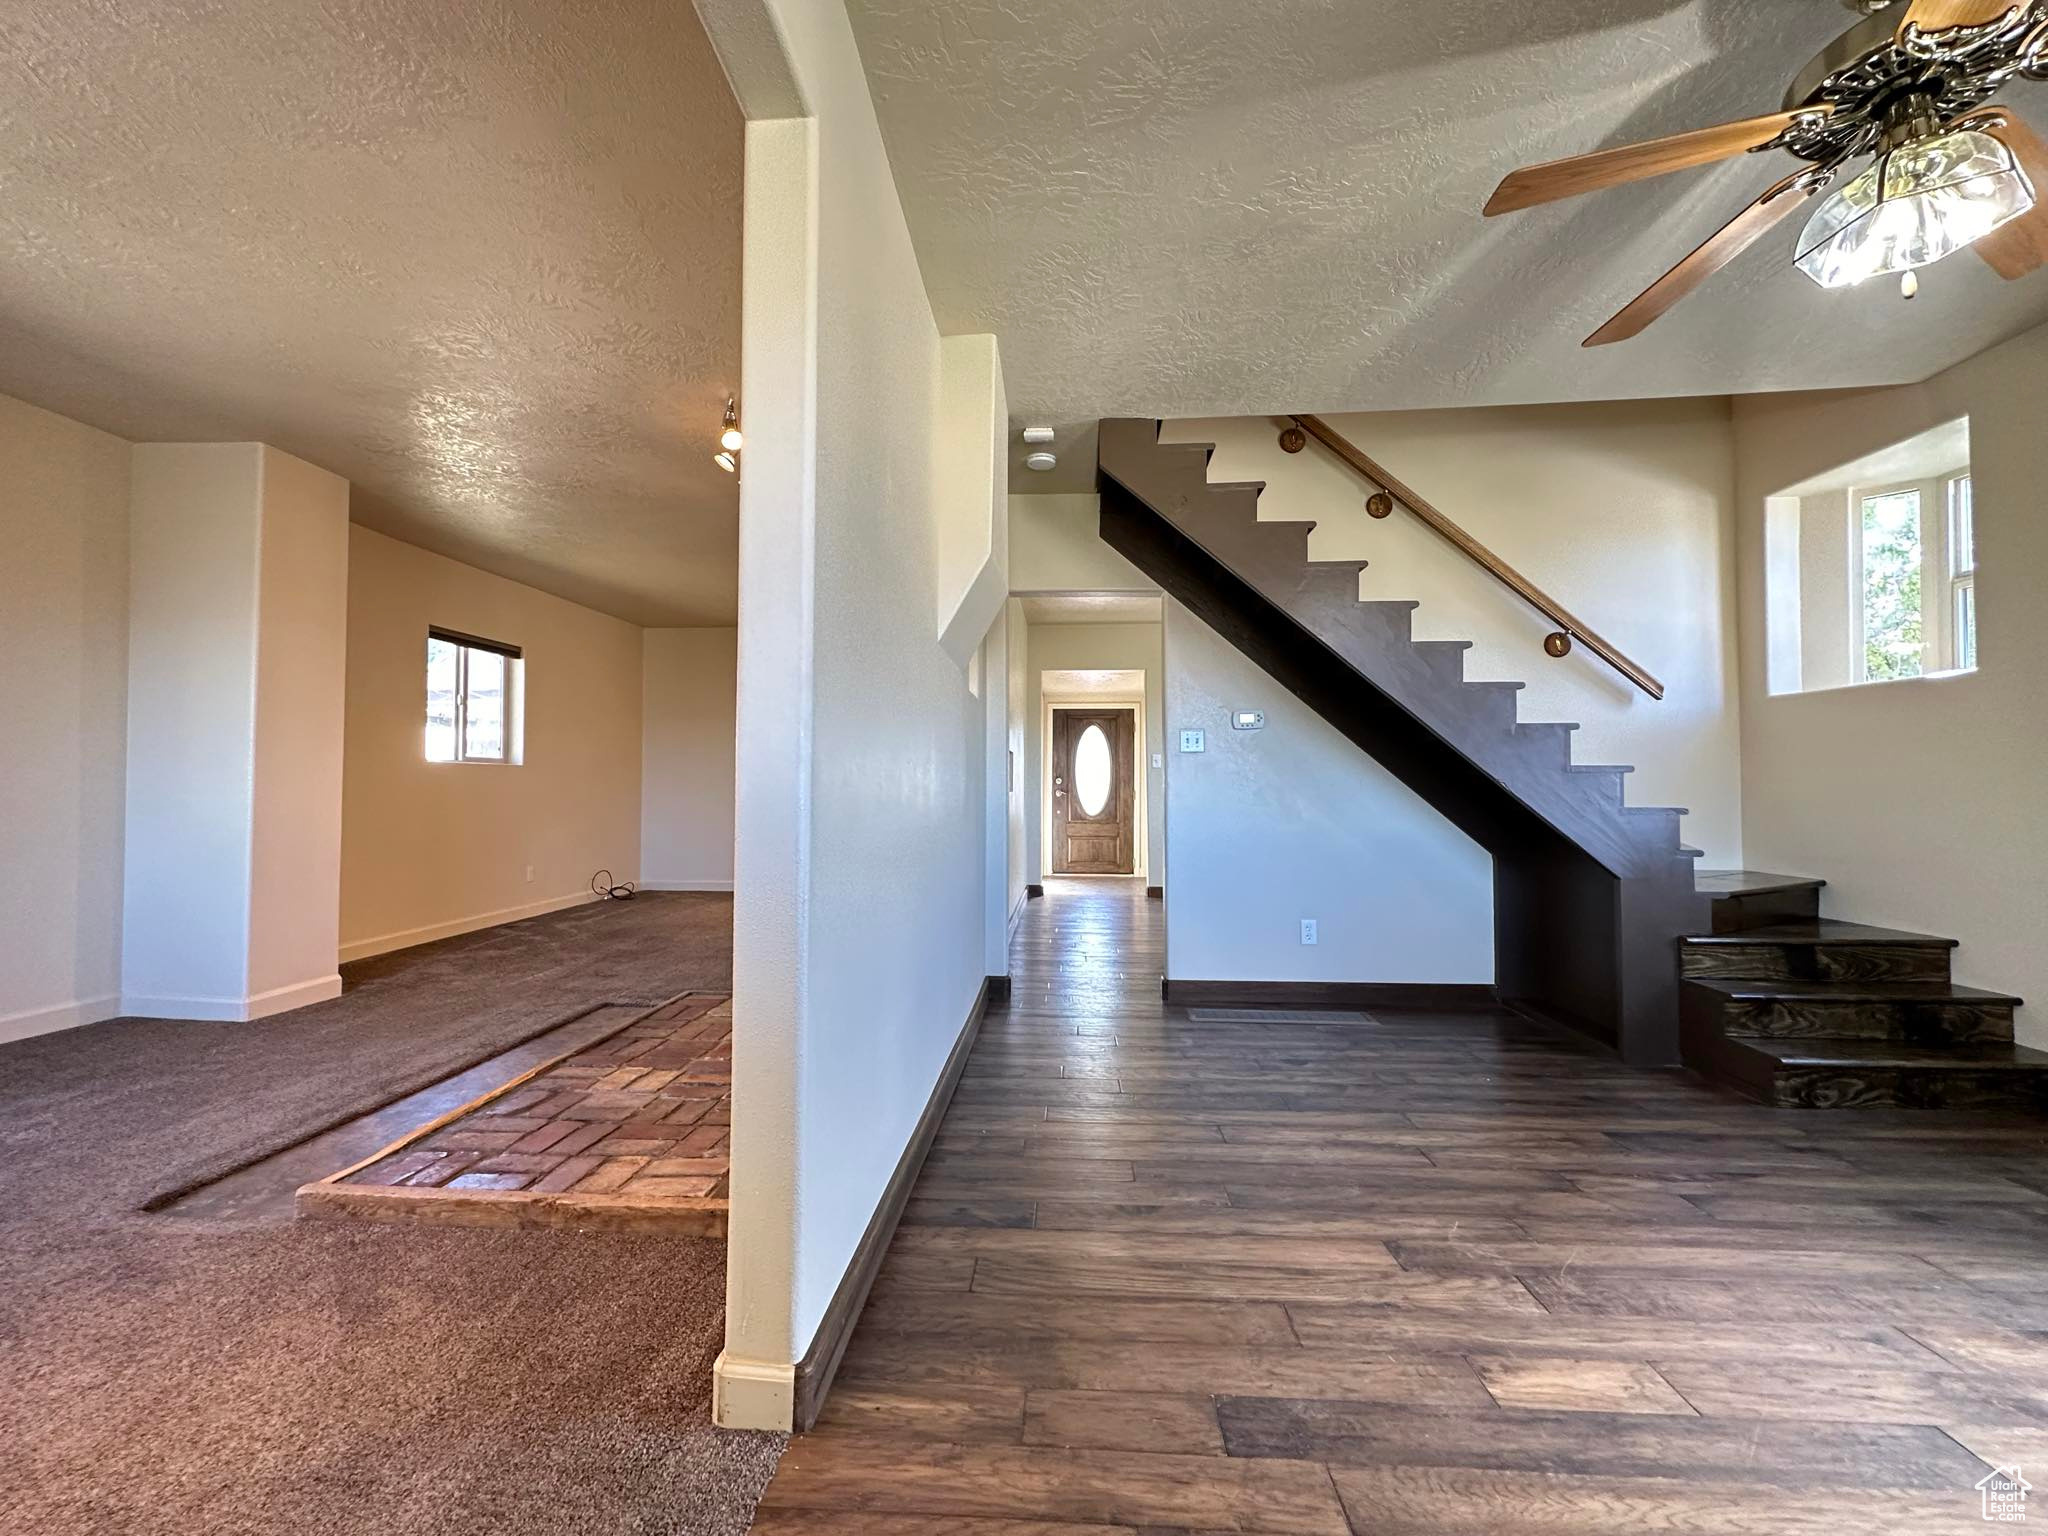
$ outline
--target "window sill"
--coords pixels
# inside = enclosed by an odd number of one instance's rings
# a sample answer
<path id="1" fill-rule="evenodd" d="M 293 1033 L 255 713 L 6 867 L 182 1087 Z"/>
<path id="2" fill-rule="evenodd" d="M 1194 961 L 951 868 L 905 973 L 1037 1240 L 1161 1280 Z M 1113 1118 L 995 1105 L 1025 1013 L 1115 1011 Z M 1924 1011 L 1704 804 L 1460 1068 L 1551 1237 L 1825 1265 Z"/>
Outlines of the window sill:
<path id="1" fill-rule="evenodd" d="M 1785 699 L 1854 693 L 1874 689 L 1911 686 L 1917 684 L 1944 682 L 1978 675 L 1980 668 L 1957 668 L 1906 678 L 1882 679 L 1833 685 L 1827 687 L 1798 689 L 1770 692 L 1767 696 L 1772 699 Z"/>

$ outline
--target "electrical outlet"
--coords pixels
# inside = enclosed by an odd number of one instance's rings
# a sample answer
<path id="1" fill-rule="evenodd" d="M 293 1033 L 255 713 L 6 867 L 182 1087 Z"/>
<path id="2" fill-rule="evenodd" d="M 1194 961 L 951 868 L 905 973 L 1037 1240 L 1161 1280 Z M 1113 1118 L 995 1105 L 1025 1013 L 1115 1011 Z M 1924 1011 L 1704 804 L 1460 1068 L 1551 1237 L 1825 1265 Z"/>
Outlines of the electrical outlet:
<path id="1" fill-rule="evenodd" d="M 525 866 L 524 873 L 524 878 L 526 883 L 533 883 L 535 876 L 535 867 L 529 864 Z"/>
<path id="2" fill-rule="evenodd" d="M 1307 946 L 1313 946 L 1318 944 L 1318 923 L 1316 919 L 1305 918 L 1300 921 L 1301 934 L 1300 939 L 1301 944 Z"/>
<path id="3" fill-rule="evenodd" d="M 1163 754 L 1157 753 L 1151 754 L 1151 767 L 1156 770 L 1163 768 Z"/>

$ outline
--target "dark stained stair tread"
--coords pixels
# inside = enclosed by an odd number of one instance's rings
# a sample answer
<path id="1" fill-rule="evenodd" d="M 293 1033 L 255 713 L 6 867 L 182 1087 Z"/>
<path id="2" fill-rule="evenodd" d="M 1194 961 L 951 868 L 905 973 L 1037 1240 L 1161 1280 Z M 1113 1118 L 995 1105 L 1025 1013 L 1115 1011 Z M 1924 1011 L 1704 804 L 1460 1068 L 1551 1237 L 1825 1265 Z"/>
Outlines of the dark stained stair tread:
<path id="1" fill-rule="evenodd" d="M 1899 945 L 1957 947 L 1956 939 L 1824 918 L 1786 921 L 1734 932 L 1691 936 L 1683 942 L 1691 946 L 1705 946 L 1777 944 L 1812 944 Z M 1703 871 L 1700 877 L 1703 884 L 1710 876 Z"/>
<path id="2" fill-rule="evenodd" d="M 2019 1006 L 2022 1000 L 2014 996 L 1943 981 L 1881 980 L 1851 981 L 1792 978 L 1748 979 L 1688 976 L 1685 986 L 1711 991 L 1731 1001 L 1755 1001 L 1781 999 L 1808 1002 L 1892 1004 L 1955 1003 L 1973 1005 Z"/>
<path id="3" fill-rule="evenodd" d="M 1824 879 L 1747 870 L 1701 870 L 1696 873 L 1696 887 L 1700 893 L 1718 898 L 1807 890 L 1817 890 L 1827 884 Z"/>

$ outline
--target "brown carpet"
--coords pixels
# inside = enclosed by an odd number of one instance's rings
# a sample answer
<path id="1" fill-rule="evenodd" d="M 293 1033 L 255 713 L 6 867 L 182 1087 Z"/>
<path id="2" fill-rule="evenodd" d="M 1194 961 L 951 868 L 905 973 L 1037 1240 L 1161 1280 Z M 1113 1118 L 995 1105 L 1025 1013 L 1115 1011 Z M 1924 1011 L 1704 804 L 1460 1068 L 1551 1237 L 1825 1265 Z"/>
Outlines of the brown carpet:
<path id="1" fill-rule="evenodd" d="M 730 986 L 730 898 L 666 894 L 584 907 L 349 967 L 342 999 L 250 1025 L 120 1020 L 0 1047 L 0 1531 L 51 1533 L 264 1533 L 710 1533 L 743 1531 L 780 1454 L 781 1437 L 720 1432 L 708 1423 L 709 1367 L 722 1339 L 724 1250 L 718 1241 L 286 1223 L 227 1224 L 141 1211 L 143 1204 L 445 1076 L 593 1005 Z"/>

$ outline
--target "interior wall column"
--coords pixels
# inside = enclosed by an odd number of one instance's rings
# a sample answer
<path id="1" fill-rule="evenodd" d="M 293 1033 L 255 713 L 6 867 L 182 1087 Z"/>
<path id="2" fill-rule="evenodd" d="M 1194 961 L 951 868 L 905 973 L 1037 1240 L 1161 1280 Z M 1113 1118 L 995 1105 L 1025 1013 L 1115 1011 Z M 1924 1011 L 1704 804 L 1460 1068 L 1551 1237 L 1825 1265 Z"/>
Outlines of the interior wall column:
<path id="1" fill-rule="evenodd" d="M 248 1021 L 338 995 L 339 896 L 348 530 L 348 482 L 263 444 L 136 444 L 131 464 L 128 727 L 121 1006 L 128 1015 Z"/>

